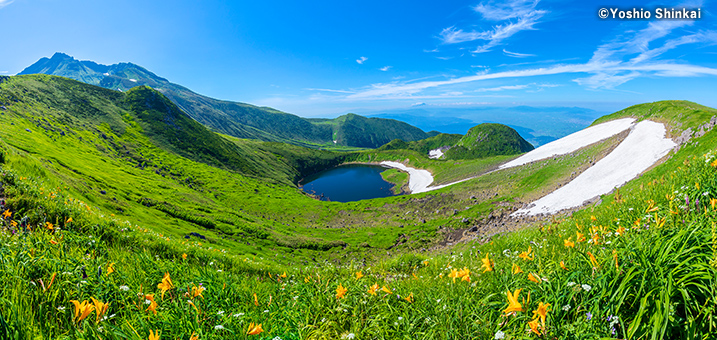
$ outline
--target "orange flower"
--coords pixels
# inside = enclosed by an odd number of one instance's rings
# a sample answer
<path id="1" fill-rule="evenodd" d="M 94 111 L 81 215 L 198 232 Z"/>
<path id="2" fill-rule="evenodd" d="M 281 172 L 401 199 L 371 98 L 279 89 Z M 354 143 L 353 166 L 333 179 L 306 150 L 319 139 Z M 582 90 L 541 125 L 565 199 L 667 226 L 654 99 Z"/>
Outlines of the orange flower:
<path id="1" fill-rule="evenodd" d="M 251 322 L 248 329 L 247 334 L 248 335 L 257 335 L 263 332 L 262 325 L 260 324 L 256 324 L 256 325 L 252 322 Z"/>
<path id="2" fill-rule="evenodd" d="M 507 291 L 507 297 L 509 305 L 504 311 L 504 313 L 509 314 L 515 312 L 522 312 L 524 311 L 521 304 L 517 301 L 519 295 L 522 289 L 516 289 L 514 293 Z"/>
<path id="3" fill-rule="evenodd" d="M 591 215 L 590 219 L 592 220 L 590 221 L 595 221 L 598 219 L 593 215 Z"/>
<path id="4" fill-rule="evenodd" d="M 6 219 L 11 217 L 12 215 L 12 213 L 9 209 L 7 210 L 3 213 L 3 217 L 6 218 Z"/>
<path id="5" fill-rule="evenodd" d="M 166 272 L 163 277 L 162 282 L 157 285 L 157 288 L 161 289 L 162 293 L 162 298 L 163 300 L 164 293 L 168 290 L 172 289 L 174 287 L 171 280 L 170 276 L 168 272 Z"/>
<path id="6" fill-rule="evenodd" d="M 540 319 L 536 318 L 529 322 L 528 323 L 529 328 L 530 326 L 531 331 L 535 333 L 539 336 L 541 336 L 541 334 L 539 330 L 538 329 L 539 324 L 538 323 L 539 320 Z"/>
<path id="7" fill-rule="evenodd" d="M 157 312 L 156 309 L 158 305 L 154 299 L 154 294 L 148 294 L 144 296 L 146 300 L 149 301 L 149 305 L 147 309 L 144 311 L 152 311 L 156 316 Z"/>
<path id="8" fill-rule="evenodd" d="M 589 254 L 590 261 L 594 269 L 595 267 L 595 269 L 599 268 L 599 264 L 596 259 L 594 255 L 590 252 L 587 252 L 588 256 Z"/>
<path id="9" fill-rule="evenodd" d="M 523 271 L 519 266 L 514 263 L 513 262 L 512 268 L 512 272 L 515 276 L 515 274 L 523 273 Z"/>
<path id="10" fill-rule="evenodd" d="M 287 276 L 286 272 L 282 272 L 284 273 L 280 275 L 277 276 L 281 278 L 286 278 Z"/>
<path id="11" fill-rule="evenodd" d="M 413 293 L 410 293 L 408 297 L 404 298 L 404 299 L 410 303 L 412 303 L 414 300 Z"/>
<path id="12" fill-rule="evenodd" d="M 106 273 L 107 277 L 108 276 L 112 273 L 115 272 L 114 265 L 116 263 L 110 263 L 107 268 Z"/>
<path id="13" fill-rule="evenodd" d="M 487 253 L 485 257 L 486 258 L 481 259 L 482 263 L 481 269 L 482 268 L 484 269 L 483 272 L 493 271 L 493 263 L 489 258 Z"/>
<path id="14" fill-rule="evenodd" d="M 187 254 L 185 253 L 182 254 L 182 259 L 185 260 L 187 259 Z"/>
<path id="15" fill-rule="evenodd" d="M 69 301 L 74 304 L 74 313 L 75 317 L 74 318 L 76 322 L 80 322 L 88 316 L 93 311 L 95 307 L 86 300 L 82 301 L 81 303 L 77 300 L 73 300 Z"/>
<path id="16" fill-rule="evenodd" d="M 150 332 L 148 340 L 158 340 L 160 339 L 160 335 L 159 330 L 156 330 L 156 332 L 153 332 L 150 328 Z"/>
<path id="17" fill-rule="evenodd" d="M 257 306 L 259 306 L 258 299 L 256 293 L 254 293 L 253 296 L 254 300 L 254 304 Z"/>
<path id="18" fill-rule="evenodd" d="M 533 282 L 540 284 L 541 282 L 540 278 L 537 275 L 537 273 L 535 276 L 531 273 L 528 274 L 528 279 Z"/>
<path id="19" fill-rule="evenodd" d="M 390 288 L 384 285 L 381 289 L 383 291 L 388 294 L 393 294 L 393 293 L 390 289 Z"/>
<path id="20" fill-rule="evenodd" d="M 360 272 L 356 272 L 355 275 L 355 276 L 357 280 L 362 278 L 363 277 L 365 276 L 361 273 L 363 272 L 358 271 Z"/>
<path id="21" fill-rule="evenodd" d="M 623 227 L 621 226 L 617 228 L 616 233 L 617 233 L 622 236 L 625 232 L 627 230 Z"/>
<path id="22" fill-rule="evenodd" d="M 537 319 L 539 318 L 541 322 L 543 330 L 545 329 L 545 322 L 547 313 L 550 306 L 550 304 L 544 304 L 543 302 L 539 302 L 539 305 L 537 309 L 533 311 L 533 316 Z"/>
<path id="23" fill-rule="evenodd" d="M 576 234 L 576 242 L 580 243 L 581 242 L 585 241 L 586 240 L 585 236 L 581 233 L 580 232 L 576 232 L 577 236 Z"/>
<path id="24" fill-rule="evenodd" d="M 341 299 L 344 298 L 347 291 L 347 289 L 340 284 L 339 285 L 336 290 L 336 297 L 337 299 Z"/>
<path id="25" fill-rule="evenodd" d="M 94 304 L 96 313 L 96 323 L 100 323 L 99 322 L 103 314 L 108 310 L 109 304 L 110 303 L 104 303 L 92 297 L 93 298 L 91 298 Z"/>
<path id="26" fill-rule="evenodd" d="M 46 222 L 45 225 L 46 229 L 50 231 L 53 231 L 54 229 L 54 225 L 52 223 L 48 222 Z"/>
<path id="27" fill-rule="evenodd" d="M 189 340 L 199 340 L 198 334 L 197 336 L 194 331 L 192 334 L 193 335 L 191 335 Z"/>
<path id="28" fill-rule="evenodd" d="M 572 238 L 573 237 L 568 237 L 570 238 L 564 240 L 564 246 L 567 247 L 575 247 L 575 243 L 571 240 Z"/>
<path id="29" fill-rule="evenodd" d="M 192 299 L 197 297 L 198 296 L 203 298 L 202 292 L 206 289 L 202 286 L 200 285 L 198 288 L 195 284 L 191 289 L 191 295 Z"/>
<path id="30" fill-rule="evenodd" d="M 527 251 L 520 252 L 519 257 L 525 260 L 532 261 L 534 258 L 534 256 L 531 256 L 532 250 L 530 245 Z"/>
<path id="31" fill-rule="evenodd" d="M 569 270 L 566 266 L 564 262 L 565 261 L 560 261 L 560 265 L 562 269 L 567 270 Z"/>
<path id="32" fill-rule="evenodd" d="M 619 269 L 618 258 L 617 251 L 615 250 L 613 250 L 613 256 L 615 264 L 615 267 L 618 271 Z"/>
<path id="33" fill-rule="evenodd" d="M 716 204 L 717 206 L 717 198 L 711 198 L 709 202 L 710 202 L 711 207 L 714 211 Z"/>
<path id="34" fill-rule="evenodd" d="M 372 295 L 376 295 L 376 292 L 379 288 L 378 284 L 376 283 L 368 288 L 368 293 Z"/>

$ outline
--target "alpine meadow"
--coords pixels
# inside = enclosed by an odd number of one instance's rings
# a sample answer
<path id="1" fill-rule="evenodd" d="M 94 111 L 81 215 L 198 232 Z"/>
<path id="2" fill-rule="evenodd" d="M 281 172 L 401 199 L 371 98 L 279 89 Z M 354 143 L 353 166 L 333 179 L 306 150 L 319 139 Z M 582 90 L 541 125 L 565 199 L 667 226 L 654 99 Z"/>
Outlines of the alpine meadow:
<path id="1" fill-rule="evenodd" d="M 715 22 L 707 3 L 665 4 L 664 10 L 701 12 L 700 19 L 612 18 L 600 15 L 608 4 L 573 3 L 568 9 L 555 2 L 489 0 L 457 4 L 418 3 L 314 4 L 178 3 L 76 4 L 0 0 L 0 21 L 11 27 L 35 24 L 6 39 L 10 54 L 1 57 L 0 99 L 0 339 L 197 340 L 242 339 L 272 340 L 375 339 L 714 339 L 717 332 L 717 114 L 715 107 Z M 380 189 L 383 197 L 338 200 L 332 193 L 309 189 L 308 183 L 321 179 L 350 198 L 354 189 Z M 79 57 L 61 52 L 37 59 L 56 47 Z"/>

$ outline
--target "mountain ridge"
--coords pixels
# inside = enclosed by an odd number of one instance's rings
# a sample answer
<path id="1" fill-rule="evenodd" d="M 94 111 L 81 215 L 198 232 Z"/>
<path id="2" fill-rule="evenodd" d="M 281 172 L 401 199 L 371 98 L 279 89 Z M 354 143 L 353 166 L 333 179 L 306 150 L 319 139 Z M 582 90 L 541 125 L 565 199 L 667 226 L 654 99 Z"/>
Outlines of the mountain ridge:
<path id="1" fill-rule="evenodd" d="M 138 65 L 127 62 L 110 65 L 104 65 L 89 61 L 80 61 L 66 54 L 57 52 L 50 58 L 44 57 L 17 74 L 20 75 L 39 73 L 62 76 L 105 88 L 121 91 L 126 91 L 136 86 L 143 85 L 149 86 L 161 92 L 192 118 L 218 132 L 235 137 L 287 143 L 315 148 L 341 146 L 367 148 L 376 148 L 396 138 L 408 139 L 407 141 L 419 140 L 432 136 L 422 130 L 407 123 L 388 119 L 375 120 L 357 115 L 349 117 L 350 125 L 345 125 L 346 115 L 337 118 L 319 122 L 270 108 L 243 103 L 216 99 L 198 94 L 181 85 L 172 83 L 165 79 Z"/>

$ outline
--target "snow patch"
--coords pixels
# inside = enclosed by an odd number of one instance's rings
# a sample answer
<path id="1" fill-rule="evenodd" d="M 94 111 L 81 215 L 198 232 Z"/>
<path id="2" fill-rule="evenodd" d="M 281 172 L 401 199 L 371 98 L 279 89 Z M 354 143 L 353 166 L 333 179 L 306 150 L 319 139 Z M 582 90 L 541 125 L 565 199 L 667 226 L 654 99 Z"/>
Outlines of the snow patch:
<path id="1" fill-rule="evenodd" d="M 499 167 L 499 169 L 503 169 L 518 166 L 539 160 L 570 153 L 581 148 L 611 137 L 632 127 L 635 120 L 631 118 L 626 118 L 611 121 L 587 128 L 569 135 L 562 138 L 539 147 Z"/>
<path id="2" fill-rule="evenodd" d="M 429 171 L 408 167 L 401 163 L 390 161 L 384 161 L 379 164 L 389 167 L 398 169 L 407 172 L 409 175 L 409 189 L 411 193 L 419 193 L 429 191 L 427 188 L 433 181 L 433 177 Z"/>
<path id="3" fill-rule="evenodd" d="M 438 159 L 442 157 L 444 153 L 443 152 L 440 148 L 438 149 L 430 150 L 429 153 L 429 158 L 432 159 Z"/>
<path id="4" fill-rule="evenodd" d="M 625 140 L 616 147 L 613 151 L 566 185 L 532 203 L 528 208 L 524 208 L 515 212 L 510 216 L 531 215 L 536 215 L 541 213 L 552 214 L 564 209 L 578 207 L 586 201 L 608 192 L 634 178 L 654 164 L 676 146 L 673 141 L 665 137 L 666 130 L 663 124 L 650 121 L 643 121 L 636 124 Z M 619 125 L 610 131 L 617 131 Z"/>
<path id="5" fill-rule="evenodd" d="M 137 80 L 135 79 L 130 78 L 129 81 L 133 82 L 137 82 Z"/>

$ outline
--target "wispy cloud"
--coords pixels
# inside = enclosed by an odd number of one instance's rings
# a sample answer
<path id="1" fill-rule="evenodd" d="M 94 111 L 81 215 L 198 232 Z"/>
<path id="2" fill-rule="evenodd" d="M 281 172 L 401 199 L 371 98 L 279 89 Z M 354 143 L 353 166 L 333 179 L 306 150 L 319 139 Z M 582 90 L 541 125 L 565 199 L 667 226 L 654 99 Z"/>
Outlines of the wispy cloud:
<path id="1" fill-rule="evenodd" d="M 667 63 L 656 63 L 641 65 L 632 65 L 624 63 L 612 62 L 614 63 L 595 63 L 556 65 L 550 67 L 479 74 L 438 81 L 425 81 L 413 83 L 374 84 L 346 97 L 350 99 L 377 99 L 384 96 L 407 95 L 413 95 L 427 89 L 479 81 L 564 74 L 577 74 L 581 73 L 596 74 L 604 73 L 608 74 L 619 73 L 630 74 L 634 72 L 641 74 L 646 74 L 665 77 L 673 77 L 677 76 L 684 77 L 707 75 L 717 76 L 717 69 L 687 64 Z"/>
<path id="2" fill-rule="evenodd" d="M 513 52 L 508 51 L 505 49 L 503 49 L 503 53 L 508 56 L 518 58 L 534 57 L 537 55 L 533 54 L 528 54 Z"/>
<path id="3" fill-rule="evenodd" d="M 360 57 L 360 58 L 355 61 L 359 64 L 364 64 L 365 61 L 369 59 L 363 56 Z"/>
<path id="4" fill-rule="evenodd" d="M 0 8 L 2 8 L 12 3 L 13 2 L 15 1 L 13 0 L 0 0 Z"/>
<path id="5" fill-rule="evenodd" d="M 391 66 L 386 66 L 382 67 L 378 70 L 386 72 L 387 71 L 391 69 L 393 67 Z"/>
<path id="6" fill-rule="evenodd" d="M 312 91 L 326 92 L 339 93 L 350 94 L 355 93 L 355 91 L 341 90 L 330 89 L 316 88 L 306 88 L 303 90 Z"/>
<path id="7" fill-rule="evenodd" d="M 431 50 L 428 50 L 424 49 L 423 52 L 428 53 L 435 53 L 439 52 L 439 49 L 435 48 Z"/>
<path id="8" fill-rule="evenodd" d="M 491 29 L 482 31 L 465 31 L 454 26 L 443 29 L 440 34 L 440 38 L 443 44 L 455 44 L 479 40 L 488 41 L 478 47 L 471 53 L 480 53 L 489 52 L 494 47 L 502 44 L 503 41 L 524 30 L 534 30 L 534 27 L 544 15 L 549 12 L 536 9 L 539 0 L 513 0 L 501 2 L 493 1 L 484 2 L 472 8 L 485 19 L 491 21 L 504 21 L 504 23 L 494 26 Z"/>

